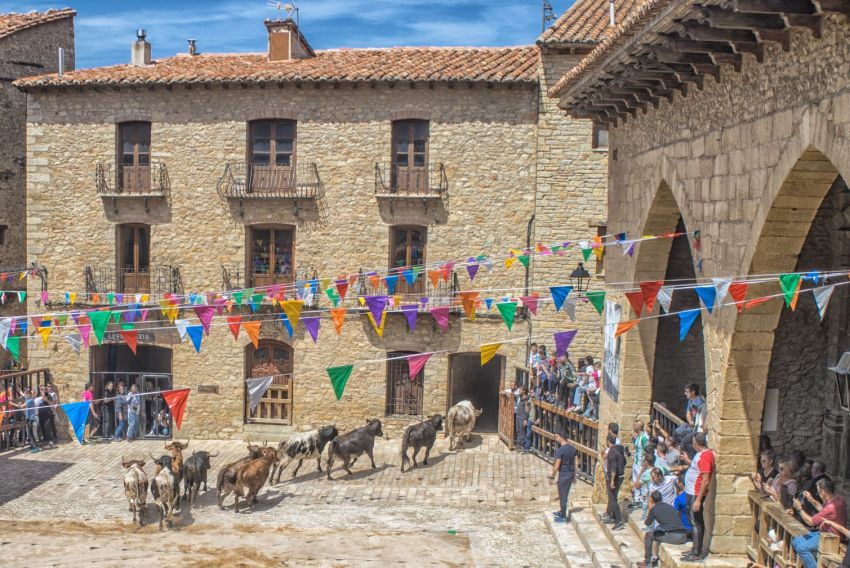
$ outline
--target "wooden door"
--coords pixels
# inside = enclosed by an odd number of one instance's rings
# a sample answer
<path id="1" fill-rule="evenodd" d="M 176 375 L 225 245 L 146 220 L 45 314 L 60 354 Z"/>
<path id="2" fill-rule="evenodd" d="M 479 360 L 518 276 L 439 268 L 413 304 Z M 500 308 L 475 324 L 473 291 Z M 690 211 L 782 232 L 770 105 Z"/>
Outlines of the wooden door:
<path id="1" fill-rule="evenodd" d="M 424 367 L 416 376 L 411 378 L 409 374 L 409 365 L 404 356 L 414 354 L 410 352 L 388 352 L 387 374 L 386 415 L 422 415 L 424 387 Z"/>
<path id="2" fill-rule="evenodd" d="M 252 276 L 250 285 L 256 287 L 268 286 L 274 284 L 286 284 L 294 281 L 294 230 L 286 228 L 254 228 L 250 230 L 249 263 L 249 272 Z"/>
<path id="3" fill-rule="evenodd" d="M 396 285 L 396 294 L 423 294 L 425 290 L 425 283 L 426 272 L 424 267 L 427 237 L 427 229 L 423 227 L 393 227 L 391 231 L 390 268 L 399 277 Z M 422 269 L 411 286 L 403 276 L 404 270 L 410 269 L 414 266 L 420 266 Z"/>
<path id="4" fill-rule="evenodd" d="M 150 227 L 145 225 L 122 225 L 118 227 L 120 232 L 119 239 L 120 246 L 119 263 L 119 288 L 121 293 L 150 293 Z"/>
<path id="5" fill-rule="evenodd" d="M 429 125 L 428 121 L 422 120 L 404 120 L 393 122 L 393 128 L 392 185 L 392 190 L 402 193 L 415 193 L 426 192 L 428 187 L 427 157 L 428 151 Z"/>
<path id="6" fill-rule="evenodd" d="M 273 380 L 269 388 L 262 397 L 255 411 L 251 413 L 246 388 L 245 405 L 246 422 L 251 423 L 292 424 L 292 373 L 293 369 L 292 350 L 288 345 L 276 341 L 262 340 L 256 350 L 249 346 L 248 359 L 248 370 L 251 378 L 273 376 Z"/>
<path id="7" fill-rule="evenodd" d="M 118 173 L 118 182 L 120 190 L 130 193 L 144 193 L 149 191 L 151 186 L 150 142 L 151 134 L 151 125 L 147 122 L 128 122 L 119 124 Z"/>
<path id="8" fill-rule="evenodd" d="M 250 123 L 249 134 L 249 152 L 248 191 L 259 192 L 293 191 L 295 186 L 294 174 L 295 168 L 295 145 L 296 123 L 290 120 L 263 120 Z"/>

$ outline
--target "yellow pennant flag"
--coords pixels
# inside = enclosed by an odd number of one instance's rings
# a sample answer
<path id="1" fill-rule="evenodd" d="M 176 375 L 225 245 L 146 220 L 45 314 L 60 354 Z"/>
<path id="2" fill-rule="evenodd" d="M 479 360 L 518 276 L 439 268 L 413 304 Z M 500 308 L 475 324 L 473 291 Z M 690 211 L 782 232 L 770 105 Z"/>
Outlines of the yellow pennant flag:
<path id="1" fill-rule="evenodd" d="M 70 305 L 72 306 L 74 305 L 77 297 L 77 293 L 73 292 L 71 292 L 69 293 L 69 297 Z"/>
<path id="2" fill-rule="evenodd" d="M 140 303 L 144 304 L 148 303 L 149 299 L 149 295 L 147 294 L 142 294 L 140 299 Z"/>
<path id="3" fill-rule="evenodd" d="M 168 316 L 168 310 L 170 305 L 170 301 L 166 299 L 164 299 L 159 301 L 160 307 L 161 312 L 163 316 Z"/>
<path id="4" fill-rule="evenodd" d="M 518 260 L 514 257 L 510 257 L 506 259 L 505 259 L 504 263 L 507 268 L 509 268 Z"/>
<path id="5" fill-rule="evenodd" d="M 47 348 L 48 346 L 48 338 L 51 333 L 52 329 L 51 327 L 39 327 L 38 332 L 41 336 L 44 347 Z"/>
<path id="6" fill-rule="evenodd" d="M 280 303 L 282 308 L 290 323 L 294 332 L 300 320 L 300 317 L 304 302 L 301 300 L 287 300 Z"/>
<path id="7" fill-rule="evenodd" d="M 495 343 L 493 344 L 485 344 L 480 346 L 480 358 L 482 366 L 491 360 L 496 354 L 502 343 Z"/>
<path id="8" fill-rule="evenodd" d="M 176 307 L 169 307 L 166 312 L 168 318 L 171 324 L 173 324 L 177 317 L 179 313 L 179 308 L 175 306 Z"/>
<path id="9" fill-rule="evenodd" d="M 382 338 L 383 333 L 386 320 L 387 311 L 386 310 L 381 313 L 381 322 L 380 326 L 377 325 L 375 320 L 371 313 L 372 312 L 367 313 L 368 318 L 376 332 L 378 336 Z"/>
<path id="10" fill-rule="evenodd" d="M 23 280 L 26 276 L 27 272 L 25 271 L 20 273 L 19 280 Z"/>

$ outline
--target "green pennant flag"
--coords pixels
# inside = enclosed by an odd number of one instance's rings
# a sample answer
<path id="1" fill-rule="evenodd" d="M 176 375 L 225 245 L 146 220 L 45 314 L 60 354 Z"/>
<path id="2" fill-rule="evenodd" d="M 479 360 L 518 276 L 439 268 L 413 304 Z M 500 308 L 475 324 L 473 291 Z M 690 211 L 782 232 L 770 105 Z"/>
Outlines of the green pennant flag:
<path id="1" fill-rule="evenodd" d="M 414 280 L 417 279 L 422 272 L 423 268 L 422 265 L 416 265 L 412 267 L 412 269 L 414 276 Z"/>
<path id="2" fill-rule="evenodd" d="M 337 307 L 340 300 L 340 297 L 332 285 L 325 290 L 326 294 L 331 301 L 334 307 Z"/>
<path id="3" fill-rule="evenodd" d="M 337 400 L 340 400 L 345 388 L 347 382 L 353 370 L 353 365 L 342 366 L 327 368 L 326 370 L 328 374 Z"/>
<path id="4" fill-rule="evenodd" d="M 606 291 L 592 291 L 585 294 L 587 298 L 597 311 L 602 316 L 604 306 L 604 302 L 606 294 Z"/>
<path id="5" fill-rule="evenodd" d="M 111 292 L 110 291 L 107 295 L 107 300 L 110 305 L 114 303 L 115 298 L 115 294 Z"/>
<path id="6" fill-rule="evenodd" d="M 121 318 L 122 312 L 118 311 L 110 311 L 111 318 L 115 323 L 119 323 Z"/>
<path id="7" fill-rule="evenodd" d="M 487 260 L 487 256 L 485 254 L 481 254 L 476 257 L 476 261 L 479 262 L 483 262 Z"/>
<path id="8" fill-rule="evenodd" d="M 264 298 L 265 298 L 265 294 L 261 292 L 253 294 L 252 294 L 250 299 L 250 303 L 257 306 L 261 305 Z"/>
<path id="9" fill-rule="evenodd" d="M 800 273 L 793 273 L 789 274 L 782 274 L 779 278 L 785 301 L 786 307 L 790 307 L 797 290 L 797 287 L 801 277 Z"/>
<path id="10" fill-rule="evenodd" d="M 497 303 L 496 305 L 508 329 L 511 330 L 514 320 L 517 306 L 517 302 L 505 302 L 501 303 Z"/>
<path id="11" fill-rule="evenodd" d="M 520 255 L 516 258 L 523 264 L 523 266 L 527 268 L 529 265 L 529 255 Z"/>
<path id="12" fill-rule="evenodd" d="M 550 248 L 551 252 L 556 253 L 561 250 L 561 245 L 552 245 Z"/>
<path id="13" fill-rule="evenodd" d="M 242 305 L 243 299 L 243 291 L 239 290 L 241 291 L 234 291 L 233 293 L 233 297 L 234 301 L 237 306 Z"/>
<path id="14" fill-rule="evenodd" d="M 7 339 L 6 348 L 12 356 L 14 360 L 20 360 L 20 336 L 9 336 Z"/>
<path id="15" fill-rule="evenodd" d="M 17 294 L 19 303 L 24 303 L 26 296 L 27 293 L 24 291 L 18 291 Z"/>
<path id="16" fill-rule="evenodd" d="M 587 262 L 592 252 L 592 248 L 582 248 L 581 250 L 584 261 Z"/>
<path id="17" fill-rule="evenodd" d="M 103 340 L 104 334 L 108 325 L 111 314 L 109 311 L 93 311 L 88 314 L 98 344 L 101 344 Z"/>

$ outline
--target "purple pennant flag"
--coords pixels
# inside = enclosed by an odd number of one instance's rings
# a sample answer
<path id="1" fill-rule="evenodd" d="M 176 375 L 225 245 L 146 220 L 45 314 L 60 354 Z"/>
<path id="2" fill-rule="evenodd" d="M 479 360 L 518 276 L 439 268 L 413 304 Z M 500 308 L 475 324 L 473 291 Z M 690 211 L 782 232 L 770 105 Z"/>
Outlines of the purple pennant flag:
<path id="1" fill-rule="evenodd" d="M 448 323 L 450 308 L 446 306 L 447 307 L 439 307 L 431 308 L 430 312 L 432 316 L 437 323 L 443 330 L 445 332 L 448 328 Z"/>
<path id="2" fill-rule="evenodd" d="M 382 315 L 387 303 L 387 296 L 366 296 L 364 299 L 367 306 L 377 326 L 380 325 Z"/>
<path id="3" fill-rule="evenodd" d="M 130 308 L 124 313 L 124 317 L 127 322 L 134 322 L 136 318 L 138 308 L 138 304 L 130 305 Z"/>
<path id="4" fill-rule="evenodd" d="M 122 302 L 123 304 L 123 294 L 116 294 L 117 303 L 121 304 Z"/>
<path id="5" fill-rule="evenodd" d="M 223 308 L 225 307 L 226 301 L 224 298 L 215 298 L 214 303 L 216 310 L 217 315 L 221 316 L 223 312 Z"/>
<path id="6" fill-rule="evenodd" d="M 410 331 L 414 331 L 416 326 L 417 312 L 420 305 L 414 304 L 408 305 L 402 305 L 401 309 L 405 316 L 406 316 L 409 328 Z"/>
<path id="7" fill-rule="evenodd" d="M 305 317 L 300 320 L 308 331 L 314 343 L 318 342 L 317 341 L 318 334 L 320 327 L 320 317 Z"/>
<path id="8" fill-rule="evenodd" d="M 426 297 L 421 297 L 420 299 L 420 303 L 423 307 L 424 306 L 428 304 L 428 298 Z"/>
<path id="9" fill-rule="evenodd" d="M 470 281 L 473 281 L 476 275 L 479 268 L 479 264 L 469 264 L 466 266 Z"/>
<path id="10" fill-rule="evenodd" d="M 556 350 L 556 357 L 560 357 L 567 353 L 568 347 L 576 335 L 579 330 L 569 330 L 571 331 L 558 332 L 554 334 L 554 339 Z"/>

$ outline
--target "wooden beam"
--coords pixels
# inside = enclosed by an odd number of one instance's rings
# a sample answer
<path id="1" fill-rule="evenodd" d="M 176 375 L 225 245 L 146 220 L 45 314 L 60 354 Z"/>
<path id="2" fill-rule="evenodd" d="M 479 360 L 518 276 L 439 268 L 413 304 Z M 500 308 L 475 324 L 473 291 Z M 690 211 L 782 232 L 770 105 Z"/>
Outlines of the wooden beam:
<path id="1" fill-rule="evenodd" d="M 850 4 L 845 0 L 812 0 L 818 7 L 821 12 L 825 14 L 830 13 L 834 13 L 850 15 Z"/>
<path id="2" fill-rule="evenodd" d="M 655 45 L 651 45 L 646 48 L 658 61 L 665 63 L 711 64 L 715 63 L 707 53 L 687 53 L 679 52 L 675 50 Z"/>
<path id="3" fill-rule="evenodd" d="M 816 13 L 817 9 L 810 0 L 782 0 L 781 2 L 774 0 L 735 0 L 732 5 L 735 10 L 741 12 L 768 14 L 775 14 L 779 13 L 790 14 L 812 14 Z"/>
<path id="4" fill-rule="evenodd" d="M 751 30 L 735 30 L 715 28 L 705 23 L 700 24 L 695 22 L 680 23 L 683 33 L 698 41 L 757 42 L 759 38 Z"/>
<path id="5" fill-rule="evenodd" d="M 742 57 L 740 54 L 730 53 L 732 54 L 724 53 L 713 53 L 709 54 L 717 65 L 724 64 L 730 65 L 734 68 L 736 72 L 741 72 L 742 68 Z"/>
<path id="6" fill-rule="evenodd" d="M 781 15 L 775 14 L 752 14 L 741 12 L 736 12 L 718 7 L 714 6 L 702 6 L 702 12 L 709 21 L 713 27 L 725 29 L 746 29 L 757 30 L 761 29 L 770 30 L 781 30 L 787 27 L 784 19 Z"/>
<path id="7" fill-rule="evenodd" d="M 696 41 L 688 39 L 683 39 L 675 35 L 663 36 L 664 40 L 668 47 L 678 52 L 701 53 L 735 53 L 729 41 L 720 42 L 700 41 Z"/>
<path id="8" fill-rule="evenodd" d="M 782 30 L 765 30 L 767 29 L 755 31 L 761 41 L 767 41 L 780 43 L 784 52 L 790 51 L 791 45 L 790 46 L 791 36 L 790 29 Z"/>
<path id="9" fill-rule="evenodd" d="M 736 42 L 738 41 L 732 43 L 732 44 L 737 53 L 748 53 L 753 54 L 759 63 L 763 63 L 764 59 L 764 45 L 757 42 Z"/>
<path id="10" fill-rule="evenodd" d="M 821 39 L 823 35 L 823 18 L 820 16 L 814 16 L 795 14 L 786 14 L 785 17 L 789 25 L 795 27 L 800 27 L 808 29 L 811 31 L 815 38 Z"/>

